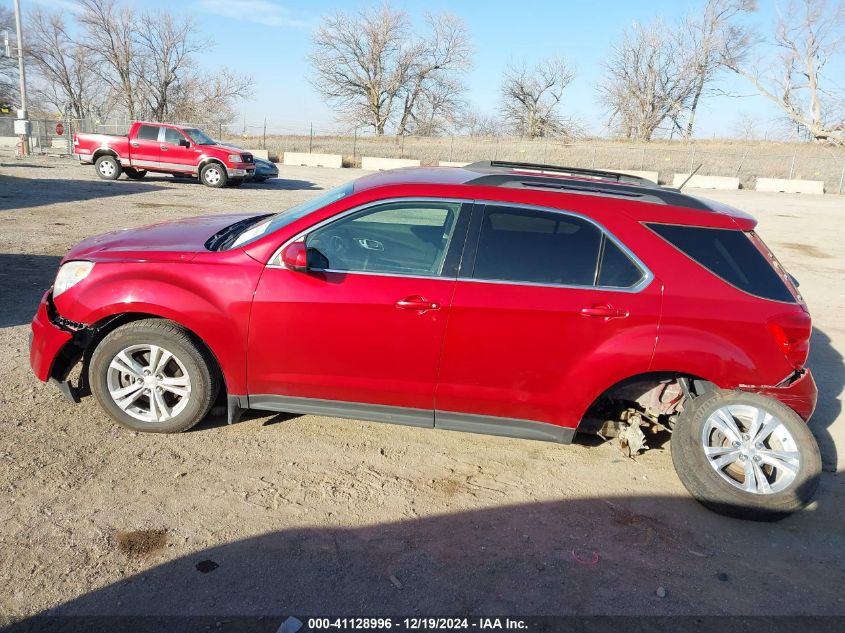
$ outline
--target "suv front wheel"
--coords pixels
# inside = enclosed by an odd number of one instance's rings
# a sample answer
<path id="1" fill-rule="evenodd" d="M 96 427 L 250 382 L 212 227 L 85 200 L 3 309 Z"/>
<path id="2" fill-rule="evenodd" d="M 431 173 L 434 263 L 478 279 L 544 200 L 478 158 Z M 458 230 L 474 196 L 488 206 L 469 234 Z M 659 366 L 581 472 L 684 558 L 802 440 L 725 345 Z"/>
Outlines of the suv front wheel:
<path id="1" fill-rule="evenodd" d="M 170 433 L 181 432 L 191 428 L 206 416 L 217 394 L 219 379 L 209 354 L 185 329 L 173 322 L 162 319 L 147 319 L 129 323 L 116 329 L 104 337 L 93 352 L 89 367 L 89 383 L 94 394 L 107 413 L 119 424 L 136 431 Z"/>
<path id="2" fill-rule="evenodd" d="M 226 170 L 222 165 L 212 162 L 204 166 L 200 172 L 200 179 L 203 184 L 210 187 L 218 188 L 223 187 L 226 185 L 228 177 Z"/>
<path id="3" fill-rule="evenodd" d="M 714 392 L 694 399 L 681 416 L 673 431 L 671 446 L 674 467 L 683 484 L 698 501 L 713 510 L 733 517 L 764 521 L 778 520 L 806 506 L 811 500 L 818 486 L 821 469 L 821 459 L 817 444 L 804 421 L 792 410 L 777 400 L 756 394 L 737 392 Z"/>

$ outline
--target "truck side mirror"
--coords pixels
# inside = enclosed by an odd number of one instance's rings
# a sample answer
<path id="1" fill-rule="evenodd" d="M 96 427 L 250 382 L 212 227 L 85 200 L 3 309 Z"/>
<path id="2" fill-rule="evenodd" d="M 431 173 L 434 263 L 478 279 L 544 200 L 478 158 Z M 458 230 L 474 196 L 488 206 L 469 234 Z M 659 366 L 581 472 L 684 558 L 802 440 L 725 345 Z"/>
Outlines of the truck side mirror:
<path id="1" fill-rule="evenodd" d="M 182 147 L 189 148 L 190 146 L 190 142 L 186 139 L 183 139 L 179 140 L 178 145 Z"/>
<path id="2" fill-rule="evenodd" d="M 288 269 L 299 272 L 304 272 L 308 270 L 307 248 L 304 242 L 295 242 L 288 245 L 282 252 L 281 256 L 282 264 Z"/>

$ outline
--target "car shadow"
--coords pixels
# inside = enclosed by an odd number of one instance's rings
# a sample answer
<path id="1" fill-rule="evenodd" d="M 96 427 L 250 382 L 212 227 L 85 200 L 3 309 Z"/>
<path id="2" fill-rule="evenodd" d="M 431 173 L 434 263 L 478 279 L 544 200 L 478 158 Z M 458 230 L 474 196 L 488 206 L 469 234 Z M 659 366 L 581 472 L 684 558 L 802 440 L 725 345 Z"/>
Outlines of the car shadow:
<path id="1" fill-rule="evenodd" d="M 37 206 L 45 206 L 56 203 L 95 200 L 111 197 L 138 194 L 160 189 L 158 185 L 124 180 L 110 181 L 105 180 L 28 178 L 0 174 L 0 211 L 13 210 Z"/>
<path id="2" fill-rule="evenodd" d="M 810 355 L 807 363 L 817 384 L 819 392 L 817 407 L 810 421 L 810 427 L 818 441 L 824 469 L 831 472 L 835 472 L 838 461 L 837 447 L 830 429 L 842 413 L 842 395 L 845 390 L 845 362 L 841 353 L 833 347 L 830 337 L 818 328 L 814 326 L 810 347 Z"/>
<path id="3" fill-rule="evenodd" d="M 841 588 L 845 575 L 845 551 L 837 539 L 814 539 L 812 555 L 806 551 L 808 533 L 839 524 L 843 486 L 827 486 L 838 496 L 776 524 L 746 522 L 714 514 L 687 497 L 651 495 L 557 500 L 450 511 L 446 506 L 439 514 L 349 528 L 342 524 L 357 519 L 340 503 L 333 524 L 289 528 L 191 550 L 191 537 L 178 536 L 178 526 L 138 526 L 129 515 L 108 539 L 109 555 L 97 563 L 98 569 L 143 568 L 137 573 L 123 572 L 121 580 L 83 593 L 34 617 L 12 624 L 6 631 L 63 630 L 214 630 L 277 631 L 284 618 L 382 616 L 577 616 L 606 615 L 625 616 L 625 621 L 597 622 L 578 631 L 723 630 L 669 620 L 667 628 L 637 627 L 636 616 L 842 615 Z M 452 489 L 457 508 L 473 499 L 471 487 L 456 482 Z M 260 510 L 260 501 L 242 507 L 244 512 L 274 512 L 275 506 Z M 769 624 L 765 628 L 737 627 L 745 631 L 794 631 Z M 244 502 L 233 499 L 233 513 Z M 286 489 L 277 489 L 284 505 Z M 780 589 L 790 587 L 789 599 Z M 562 630 L 554 626 L 537 630 Z"/>
<path id="4" fill-rule="evenodd" d="M 29 323 L 35 314 L 42 295 L 53 283 L 61 258 L 58 256 L 0 253 L 0 295 L 3 299 L 0 303 L 0 328 L 12 327 Z"/>
<path id="5" fill-rule="evenodd" d="M 323 190 L 324 188 L 311 181 L 292 179 L 277 177 L 261 182 L 246 182 L 243 186 L 251 188 L 279 190 Z"/>

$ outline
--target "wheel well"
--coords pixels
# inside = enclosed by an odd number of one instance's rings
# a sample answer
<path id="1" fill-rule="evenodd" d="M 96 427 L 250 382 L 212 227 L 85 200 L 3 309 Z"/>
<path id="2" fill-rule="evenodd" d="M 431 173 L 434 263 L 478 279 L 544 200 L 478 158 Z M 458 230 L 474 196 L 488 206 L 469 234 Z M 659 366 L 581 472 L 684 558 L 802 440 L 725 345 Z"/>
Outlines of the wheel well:
<path id="1" fill-rule="evenodd" d="M 213 351 L 198 335 L 189 328 L 178 322 L 154 314 L 142 313 L 124 313 L 108 317 L 91 326 L 86 331 L 90 334 L 84 344 L 82 359 L 83 364 L 81 378 L 81 385 L 86 393 L 90 390 L 88 383 L 88 368 L 91 356 L 98 345 L 109 333 L 126 324 L 141 320 L 152 319 L 170 320 L 186 331 L 196 344 L 201 346 L 207 352 L 214 365 L 211 370 L 216 371 L 222 382 L 223 389 L 226 390 L 226 379 L 219 362 Z"/>
<path id="2" fill-rule="evenodd" d="M 102 156 L 108 155 L 113 157 L 118 158 L 117 154 L 114 150 L 101 148 L 95 151 L 92 157 L 95 162 L 98 159 Z"/>
<path id="3" fill-rule="evenodd" d="M 217 158 L 207 158 L 200 162 L 197 168 L 197 173 L 201 172 L 202 169 L 209 164 L 214 163 L 218 164 L 226 170 L 226 166 L 223 161 Z"/>
<path id="4" fill-rule="evenodd" d="M 655 421 L 671 419 L 673 415 L 683 410 L 684 404 L 691 398 L 702 395 L 717 388 L 715 384 L 703 378 L 688 373 L 667 371 L 642 373 L 621 380 L 602 392 L 593 402 L 584 415 L 579 426 L 579 432 L 594 433 L 599 432 L 609 419 L 615 419 L 622 412 L 631 409 L 636 409 L 644 416 Z"/>

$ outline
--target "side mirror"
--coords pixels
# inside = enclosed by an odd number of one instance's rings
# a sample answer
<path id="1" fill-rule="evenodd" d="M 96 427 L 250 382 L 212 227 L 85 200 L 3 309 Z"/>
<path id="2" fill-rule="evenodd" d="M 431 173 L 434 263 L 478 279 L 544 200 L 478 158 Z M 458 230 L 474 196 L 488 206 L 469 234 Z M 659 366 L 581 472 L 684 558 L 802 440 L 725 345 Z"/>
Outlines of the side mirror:
<path id="1" fill-rule="evenodd" d="M 308 270 L 308 265 L 307 248 L 304 242 L 294 242 L 285 247 L 281 254 L 282 264 L 288 269 L 299 272 L 304 272 Z"/>
<path id="2" fill-rule="evenodd" d="M 190 146 L 190 142 L 186 139 L 180 139 L 178 145 L 182 147 L 189 148 Z"/>

